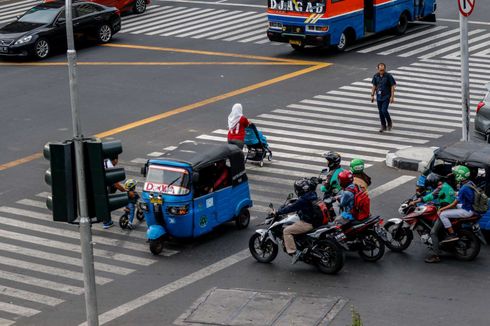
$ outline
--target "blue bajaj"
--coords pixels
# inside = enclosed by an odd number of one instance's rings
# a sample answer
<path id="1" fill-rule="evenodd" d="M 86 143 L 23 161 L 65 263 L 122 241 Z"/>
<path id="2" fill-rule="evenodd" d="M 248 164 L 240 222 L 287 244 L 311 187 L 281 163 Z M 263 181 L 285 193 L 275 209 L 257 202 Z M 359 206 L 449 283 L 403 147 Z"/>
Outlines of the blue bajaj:
<path id="1" fill-rule="evenodd" d="M 238 229 L 242 229 L 248 226 L 250 219 L 249 209 L 252 205 L 242 150 L 233 145 L 224 145 L 186 142 L 158 159 L 150 159 L 142 169 L 142 173 L 146 178 L 139 206 L 144 212 L 148 227 L 147 234 L 150 250 L 155 255 L 160 254 L 164 247 L 164 242 L 170 238 L 181 239 L 198 237 L 210 232 L 217 226 L 234 220 Z"/>

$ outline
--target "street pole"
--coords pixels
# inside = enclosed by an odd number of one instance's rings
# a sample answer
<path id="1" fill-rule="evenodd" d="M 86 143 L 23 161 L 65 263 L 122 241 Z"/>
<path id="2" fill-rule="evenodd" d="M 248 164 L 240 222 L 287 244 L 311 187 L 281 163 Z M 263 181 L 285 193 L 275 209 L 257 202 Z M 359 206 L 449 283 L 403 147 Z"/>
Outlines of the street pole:
<path id="1" fill-rule="evenodd" d="M 78 91 L 76 61 L 76 52 L 74 43 L 72 5 L 72 0 L 65 0 L 65 11 L 67 39 L 67 54 L 69 78 L 70 99 L 75 152 L 76 169 L 79 211 L 79 221 L 81 252 L 83 265 L 84 283 L 87 324 L 90 326 L 98 326 L 98 317 L 95 276 L 92 241 L 91 226 L 88 210 L 84 168 L 83 142 L 83 138 L 78 106 Z"/>
<path id="2" fill-rule="evenodd" d="M 468 36 L 468 17 L 460 13 L 460 36 L 461 58 L 461 82 L 462 104 L 462 140 L 468 142 L 470 137 L 469 138 L 470 120 L 470 104 L 469 63 Z"/>

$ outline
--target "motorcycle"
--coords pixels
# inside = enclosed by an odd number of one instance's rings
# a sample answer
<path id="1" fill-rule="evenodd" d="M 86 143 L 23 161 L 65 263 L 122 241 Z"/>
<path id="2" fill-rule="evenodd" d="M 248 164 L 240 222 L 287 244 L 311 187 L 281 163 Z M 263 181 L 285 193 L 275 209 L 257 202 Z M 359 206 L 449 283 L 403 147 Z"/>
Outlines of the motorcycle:
<path id="1" fill-rule="evenodd" d="M 316 266 L 322 272 L 326 274 L 337 274 L 342 268 L 345 261 L 345 253 L 335 236 L 337 236 L 342 239 L 345 236 L 340 232 L 331 232 L 330 229 L 337 229 L 337 226 L 321 226 L 308 233 L 294 236 L 297 249 L 303 252 L 301 260 L 305 263 Z M 271 211 L 262 225 L 269 226 L 265 229 L 258 229 L 251 237 L 249 241 L 249 249 L 253 257 L 260 263 L 270 263 L 277 257 L 280 245 L 285 253 L 286 251 L 283 238 L 283 229 L 288 226 L 300 220 L 299 216 L 296 213 L 288 216 L 283 216 L 276 214 L 272 204 L 269 205 Z M 286 205 L 294 200 L 291 193 L 286 201 Z"/>
<path id="2" fill-rule="evenodd" d="M 127 229 L 129 224 L 129 213 L 130 211 L 128 207 L 124 207 L 124 212 L 122 215 L 119 219 L 119 224 L 122 229 Z M 136 219 L 141 222 L 144 220 L 144 212 L 140 207 L 139 201 L 135 208 L 136 211 L 135 214 Z"/>
<path id="3" fill-rule="evenodd" d="M 391 250 L 395 252 L 402 252 L 408 248 L 413 240 L 413 232 L 415 231 L 420 236 L 422 243 L 431 248 L 432 246 L 432 240 L 430 236 L 430 232 L 434 224 L 439 218 L 436 205 L 416 205 L 411 200 L 407 200 L 399 207 L 399 213 L 403 216 L 400 218 L 393 218 L 386 222 L 385 227 L 387 234 L 386 246 Z M 480 218 L 479 214 L 468 218 L 456 219 L 451 220 L 452 226 L 460 240 L 453 242 L 440 244 L 440 250 L 452 253 L 457 259 L 465 261 L 471 261 L 477 257 L 481 248 L 481 244 L 486 244 L 486 241 L 481 231 L 478 221 Z M 441 240 L 445 235 L 445 230 L 443 227 L 441 231 L 438 235 Z"/>

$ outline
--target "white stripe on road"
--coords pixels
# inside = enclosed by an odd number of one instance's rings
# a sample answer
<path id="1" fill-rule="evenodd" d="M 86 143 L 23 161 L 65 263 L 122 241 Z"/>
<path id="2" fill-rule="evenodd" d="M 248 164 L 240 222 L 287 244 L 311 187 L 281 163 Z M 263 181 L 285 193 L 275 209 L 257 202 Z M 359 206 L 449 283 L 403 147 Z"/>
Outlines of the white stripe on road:
<path id="1" fill-rule="evenodd" d="M 196 39 L 205 38 L 217 34 L 222 35 L 226 32 L 231 31 L 229 30 L 236 31 L 240 31 L 244 32 L 253 29 L 257 28 L 256 24 L 261 24 L 265 26 L 266 22 L 265 13 L 260 14 L 239 19 L 235 21 L 217 25 L 206 29 L 200 30 L 200 32 L 204 32 L 210 29 L 210 32 L 198 35 L 191 37 Z M 236 25 L 240 22 L 241 24 Z"/>
<path id="2" fill-rule="evenodd" d="M 228 14 L 226 16 L 219 19 L 212 20 L 212 21 L 204 24 L 200 24 L 197 26 L 191 26 L 175 32 L 180 34 L 175 36 L 181 38 L 186 37 L 200 33 L 203 31 L 207 31 L 211 29 L 217 29 L 216 24 L 224 22 L 227 22 L 227 24 L 231 24 L 239 18 L 245 19 L 242 17 L 246 16 L 245 20 L 246 19 L 251 19 L 253 14 L 253 13 L 248 12 L 236 11 L 236 14 L 232 14 L 235 12 L 226 13 Z M 186 31 L 188 33 L 182 33 Z M 167 36 L 167 34 L 164 35 Z"/>
<path id="3" fill-rule="evenodd" d="M 265 27 L 261 30 L 256 33 L 260 35 L 255 36 L 245 39 L 239 41 L 240 43 L 244 43 L 256 41 L 262 39 L 268 40 L 267 36 L 266 35 L 267 28 Z"/>
<path id="4" fill-rule="evenodd" d="M 8 313 L 25 317 L 30 317 L 40 313 L 40 311 L 35 309 L 20 306 L 9 303 L 4 302 L 0 302 L 0 311 L 3 311 Z"/>
<path id="5" fill-rule="evenodd" d="M 15 324 L 15 321 L 7 320 L 9 319 L 0 318 L 0 326 L 9 326 Z"/>
<path id="6" fill-rule="evenodd" d="M 2 251 L 9 252 L 26 256 L 50 261 L 71 265 L 81 267 L 82 263 L 81 259 L 68 256 L 51 253 L 44 251 L 33 249 L 23 247 L 5 243 L 0 241 L 0 246 Z M 119 275 L 128 275 L 136 270 L 98 262 L 94 262 L 95 269 L 101 272 L 105 272 L 114 274 Z"/>
<path id="7" fill-rule="evenodd" d="M 262 22 L 258 22 L 249 26 L 244 28 L 236 29 L 234 28 L 233 30 L 226 33 L 221 33 L 218 35 L 208 38 L 211 40 L 216 40 L 221 39 L 238 34 L 242 34 L 242 33 L 254 30 L 258 30 L 265 27 L 264 26 L 267 20 L 262 20 Z"/>
<path id="8" fill-rule="evenodd" d="M 215 263 L 163 286 L 157 289 L 110 310 L 99 315 L 100 326 L 106 324 L 150 303 L 160 299 L 181 289 L 195 283 L 245 260 L 250 257 L 249 249 L 245 249 L 237 253 L 227 257 Z M 386 187 L 381 186 L 370 191 L 371 197 L 376 197 L 387 191 L 391 190 L 398 186 L 415 178 L 412 176 L 403 176 L 387 183 Z M 79 326 L 87 326 L 85 322 Z"/>
<path id="9" fill-rule="evenodd" d="M 171 36 L 179 33 L 182 31 L 196 30 L 201 24 L 212 21 L 216 20 L 216 17 L 226 12 L 226 14 L 231 13 L 224 10 L 213 12 L 209 13 L 211 14 L 199 15 L 193 18 L 198 18 L 198 20 L 193 20 L 192 23 L 185 23 L 181 25 L 166 29 L 163 34 L 160 34 L 160 36 Z M 208 24 L 204 24 L 205 26 Z M 239 12 L 241 11 L 236 11 Z M 231 12 L 234 13 L 236 12 Z"/>
<path id="10" fill-rule="evenodd" d="M 432 28 L 419 32 L 395 39 L 395 40 L 377 45 L 364 49 L 358 51 L 356 52 L 363 53 L 368 53 L 373 52 L 386 47 L 400 43 L 404 43 L 409 40 L 412 39 L 417 38 L 421 36 L 433 33 L 443 29 L 447 29 L 447 26 L 438 26 L 433 28 Z"/>
<path id="11" fill-rule="evenodd" d="M 427 60 L 424 60 L 420 62 L 413 63 L 409 66 L 414 66 L 431 68 L 435 68 L 439 70 L 443 69 L 446 70 L 454 70 L 456 71 L 460 69 L 460 66 L 458 65 L 444 64 L 440 64 L 432 63 Z M 480 69 L 477 67 L 473 66 L 469 68 L 470 73 L 472 72 L 476 72 L 486 74 L 490 74 L 490 69 Z"/>
<path id="12" fill-rule="evenodd" d="M 46 274 L 54 275 L 58 277 L 62 277 L 79 281 L 83 281 L 84 279 L 83 273 L 55 267 L 34 263 L 29 262 L 21 260 L 15 259 L 0 255 L 0 264 L 33 271 Z M 96 283 L 100 285 L 106 284 L 112 281 L 112 279 L 96 276 Z"/>
<path id="13" fill-rule="evenodd" d="M 420 57 L 422 59 L 426 59 L 441 55 L 441 54 L 449 52 L 453 50 L 458 50 L 453 54 L 459 54 L 460 52 L 460 45 L 461 44 L 457 43 L 450 46 L 444 47 L 443 48 L 433 52 L 431 52 Z M 477 37 L 472 38 L 469 40 L 469 44 L 471 44 L 476 42 L 483 43 L 479 41 L 481 41 L 490 37 L 490 35 L 485 34 Z M 471 47 L 467 50 L 470 52 L 473 51 L 476 47 Z M 490 42 L 483 42 L 484 43 L 490 44 Z M 481 46 L 484 47 L 485 45 Z"/>
<path id="14" fill-rule="evenodd" d="M 181 13 L 182 7 L 178 7 L 167 10 L 163 13 L 159 12 L 150 14 L 140 18 L 138 21 L 132 21 L 129 23 L 124 23 L 122 28 L 121 33 L 125 33 L 148 27 L 159 24 L 169 18 L 177 16 Z"/>
<path id="15" fill-rule="evenodd" d="M 397 69 L 405 71 L 418 72 L 434 74 L 432 75 L 435 76 L 439 75 L 439 79 L 441 75 L 443 75 L 459 77 L 461 73 L 457 71 L 447 71 L 440 69 L 434 69 L 420 68 L 412 66 L 404 66 L 397 68 Z M 470 76 L 476 78 L 480 78 L 484 79 L 488 77 L 485 71 L 485 75 L 479 74 L 475 74 L 470 71 Z"/>
<path id="16" fill-rule="evenodd" d="M 163 33 L 182 28 L 183 26 L 187 26 L 185 20 L 179 19 L 184 17 L 184 16 L 177 17 L 178 20 L 168 24 L 162 25 L 160 26 L 166 28 L 160 28 L 156 30 L 146 33 L 146 35 L 154 35 Z M 200 9 L 199 14 L 192 16 L 192 24 L 197 23 L 203 21 L 209 21 L 210 17 L 211 16 L 215 15 L 215 12 L 211 10 L 201 10 Z M 226 10 L 221 10 L 220 13 L 224 12 Z"/>
<path id="17" fill-rule="evenodd" d="M 46 203 L 45 202 L 28 199 L 23 199 L 16 202 L 17 203 L 23 205 L 30 206 L 38 208 L 47 209 Z"/>
<path id="18" fill-rule="evenodd" d="M 399 79 L 401 75 L 402 76 L 413 76 L 419 78 L 424 78 L 423 80 L 427 82 L 438 83 L 442 81 L 448 81 L 452 82 L 453 85 L 457 85 L 459 79 L 455 75 L 454 77 L 448 76 L 443 76 L 435 74 L 425 74 L 418 72 L 411 72 L 400 70 L 393 70 L 392 73 L 396 75 L 397 74 L 398 74 L 397 79 Z M 484 80 L 480 79 L 470 78 L 470 83 L 481 84 L 482 86 L 487 82 Z M 472 76 L 471 73 L 470 76 Z"/>
<path id="19" fill-rule="evenodd" d="M 131 27 L 131 34 L 139 34 L 154 35 L 146 32 L 158 30 L 154 33 L 157 34 L 162 31 L 162 27 L 173 26 L 181 23 L 183 19 L 190 17 L 196 14 L 196 12 L 207 13 L 213 9 L 208 9 L 200 10 L 200 8 L 189 8 L 191 9 L 186 9 L 184 13 L 181 12 L 177 13 L 173 13 L 167 17 L 165 21 L 161 23 L 156 22 L 142 25 L 143 29 L 139 29 L 136 27 Z"/>
<path id="20" fill-rule="evenodd" d="M 79 295 L 84 292 L 83 288 L 64 284 L 58 282 L 50 281 L 26 275 L 13 273 L 5 271 L 0 270 L 0 279 L 3 279 L 24 284 L 26 284 L 64 293 Z"/>
<path id="21" fill-rule="evenodd" d="M 266 31 L 265 27 L 263 30 L 255 30 L 247 33 L 243 33 L 239 34 L 239 35 L 224 39 L 224 41 L 234 41 L 242 39 L 250 36 L 255 35 L 258 33 L 264 33 L 264 35 Z"/>
<path id="22" fill-rule="evenodd" d="M 19 289 L 12 288 L 7 286 L 0 285 L 0 294 L 3 295 L 28 301 L 34 302 L 50 306 L 55 306 L 64 302 L 64 300 L 45 295 Z"/>

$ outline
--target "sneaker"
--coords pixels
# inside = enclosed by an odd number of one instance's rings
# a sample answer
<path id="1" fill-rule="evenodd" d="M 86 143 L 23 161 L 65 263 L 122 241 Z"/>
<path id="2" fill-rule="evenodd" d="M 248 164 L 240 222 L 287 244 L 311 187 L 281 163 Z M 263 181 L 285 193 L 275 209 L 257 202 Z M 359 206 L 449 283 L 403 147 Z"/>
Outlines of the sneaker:
<path id="1" fill-rule="evenodd" d="M 298 250 L 292 255 L 292 262 L 290 263 L 294 264 L 299 260 L 302 254 L 302 252 Z"/>
<path id="2" fill-rule="evenodd" d="M 115 222 L 111 221 L 108 223 L 104 223 L 103 226 L 104 229 L 108 229 L 112 227 L 114 224 L 114 223 Z"/>
<path id="3" fill-rule="evenodd" d="M 382 132 L 386 131 L 386 127 L 381 127 L 379 130 L 380 133 L 384 133 Z"/>
<path id="4" fill-rule="evenodd" d="M 129 230 L 133 230 L 134 229 L 134 225 L 130 222 L 128 222 L 127 229 Z"/>
<path id="5" fill-rule="evenodd" d="M 439 256 L 437 255 L 431 255 L 427 257 L 426 256 L 425 261 L 427 263 L 439 263 L 441 260 Z"/>
<path id="6" fill-rule="evenodd" d="M 450 243 L 451 242 L 458 241 L 459 239 L 459 237 L 455 234 L 454 233 L 449 235 L 448 236 L 448 237 L 440 242 L 442 244 Z"/>
<path id="7" fill-rule="evenodd" d="M 393 127 L 392 123 L 390 123 L 389 125 L 388 123 L 387 131 L 391 131 Z"/>

